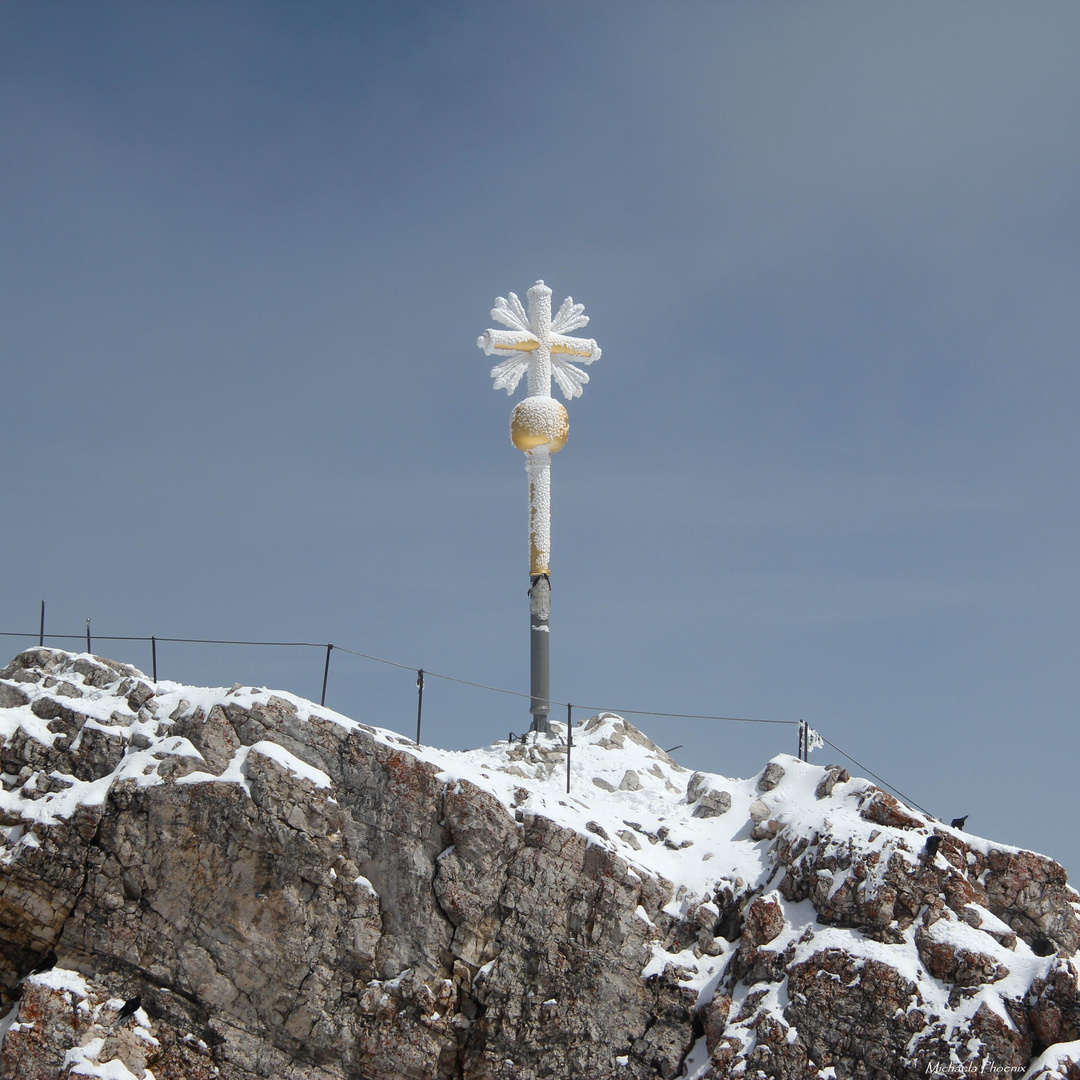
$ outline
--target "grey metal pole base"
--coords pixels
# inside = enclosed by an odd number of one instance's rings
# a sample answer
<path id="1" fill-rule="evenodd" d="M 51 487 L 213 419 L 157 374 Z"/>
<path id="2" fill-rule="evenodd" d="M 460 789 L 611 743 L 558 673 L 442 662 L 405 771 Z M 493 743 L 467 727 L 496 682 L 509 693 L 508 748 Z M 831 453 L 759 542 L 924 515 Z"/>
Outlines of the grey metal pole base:
<path id="1" fill-rule="evenodd" d="M 549 668 L 550 644 L 549 620 L 550 612 L 550 581 L 547 574 L 530 576 L 530 638 L 531 700 L 530 711 L 533 718 L 530 730 L 550 735 L 551 729 L 548 717 L 550 710 Z"/>

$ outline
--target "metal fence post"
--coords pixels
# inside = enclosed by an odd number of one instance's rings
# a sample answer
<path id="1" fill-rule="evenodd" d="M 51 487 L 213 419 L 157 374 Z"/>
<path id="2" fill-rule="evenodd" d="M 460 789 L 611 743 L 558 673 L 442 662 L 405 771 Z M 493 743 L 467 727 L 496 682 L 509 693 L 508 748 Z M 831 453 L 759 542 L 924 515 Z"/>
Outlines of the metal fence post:
<path id="1" fill-rule="evenodd" d="M 420 744 L 422 709 L 422 702 L 424 686 L 424 673 L 423 669 L 419 669 L 417 675 L 418 702 L 417 711 L 417 723 L 416 744 Z"/>
<path id="2" fill-rule="evenodd" d="M 567 792 L 569 794 L 571 790 L 571 760 L 572 738 L 572 704 L 568 703 L 567 706 L 567 772 L 566 776 Z"/>
<path id="3" fill-rule="evenodd" d="M 331 652 L 334 647 L 332 643 L 326 646 L 326 653 L 324 667 L 324 671 L 320 701 L 320 706 L 324 706 L 328 678 L 328 674 Z"/>
<path id="4" fill-rule="evenodd" d="M 152 635 L 151 637 L 152 649 L 152 677 L 155 684 L 158 680 L 157 675 L 156 643 L 156 637 Z"/>
<path id="5" fill-rule="evenodd" d="M 88 617 L 86 621 L 86 640 L 87 654 L 92 652 L 91 644 L 90 617 Z"/>
<path id="6" fill-rule="evenodd" d="M 43 647 L 44 643 L 45 608 L 45 602 L 43 599 L 41 602 L 40 624 L 39 635 L 39 647 Z"/>

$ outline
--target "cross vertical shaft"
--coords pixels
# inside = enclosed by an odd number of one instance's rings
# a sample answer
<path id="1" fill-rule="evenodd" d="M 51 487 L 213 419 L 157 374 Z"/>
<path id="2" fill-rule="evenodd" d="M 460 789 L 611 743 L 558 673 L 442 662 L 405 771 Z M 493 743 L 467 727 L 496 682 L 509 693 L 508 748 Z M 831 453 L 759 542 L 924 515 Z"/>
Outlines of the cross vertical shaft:
<path id="1" fill-rule="evenodd" d="M 550 543 L 550 452 L 547 444 L 526 452 L 526 466 L 529 482 L 530 524 L 530 683 L 532 730 L 550 733 L 548 718 L 550 707 L 550 598 L 551 594 L 549 561 Z"/>
<path id="2" fill-rule="evenodd" d="M 551 397 L 551 290 L 538 281 L 527 293 L 529 323 L 538 343 L 528 366 L 527 383 L 529 397 Z"/>

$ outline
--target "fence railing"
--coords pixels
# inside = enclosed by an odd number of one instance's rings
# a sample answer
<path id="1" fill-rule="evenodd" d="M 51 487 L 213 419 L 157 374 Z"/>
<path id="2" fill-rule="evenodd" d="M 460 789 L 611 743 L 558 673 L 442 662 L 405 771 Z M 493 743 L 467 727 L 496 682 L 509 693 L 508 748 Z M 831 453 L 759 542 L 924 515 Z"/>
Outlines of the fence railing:
<path id="1" fill-rule="evenodd" d="M 332 652 L 337 651 L 381 664 L 415 673 L 417 694 L 416 743 L 420 742 L 425 679 L 438 679 L 495 693 L 532 700 L 532 694 L 490 685 L 417 667 L 332 643 L 300 641 L 262 641 L 231 639 L 203 639 L 159 636 L 97 635 L 95 640 L 102 641 L 148 643 L 151 648 L 152 679 L 158 682 L 157 643 L 280 648 L 301 648 L 325 651 L 320 701 L 320 706 L 325 704 Z M 907 803 L 927 814 L 931 813 L 834 743 L 809 727 L 805 720 L 795 720 L 724 716 L 577 704 L 551 699 L 549 705 L 567 709 L 567 792 L 570 790 L 570 754 L 572 746 L 572 717 L 575 709 L 592 714 L 608 712 L 620 715 L 745 724 L 777 725 L 798 728 L 798 757 L 808 761 L 812 737 L 829 746 Z M 48 641 L 85 641 L 87 654 L 92 652 L 91 619 L 86 619 L 85 634 L 57 634 L 45 632 L 45 606 L 42 602 L 39 630 L 35 633 L 0 631 L 0 636 L 37 640 L 40 648 Z"/>

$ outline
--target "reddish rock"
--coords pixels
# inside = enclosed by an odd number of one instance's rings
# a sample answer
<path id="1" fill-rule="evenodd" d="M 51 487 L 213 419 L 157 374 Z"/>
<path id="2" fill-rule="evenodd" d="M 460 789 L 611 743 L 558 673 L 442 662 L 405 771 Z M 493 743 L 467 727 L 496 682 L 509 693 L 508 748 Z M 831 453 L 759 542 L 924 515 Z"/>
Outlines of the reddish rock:
<path id="1" fill-rule="evenodd" d="M 1028 997 L 1029 1006 L 1028 1013 L 1036 1053 L 1041 1053 L 1055 1043 L 1080 1041 L 1080 976 L 1075 962 L 1058 957 L 1053 962 L 1047 978 L 1035 980 Z"/>
<path id="2" fill-rule="evenodd" d="M 779 903 L 759 897 L 752 902 L 746 912 L 742 942 L 750 946 L 759 946 L 767 944 L 774 940 L 783 929 L 785 921 L 783 910 Z"/>
<path id="3" fill-rule="evenodd" d="M 915 935 L 915 940 L 920 958 L 929 973 L 944 982 L 961 986 L 989 985 L 1006 977 L 1009 973 L 1008 969 L 987 954 L 958 947 L 950 943 L 937 940 L 929 929 L 920 926 Z"/>
<path id="4" fill-rule="evenodd" d="M 987 857 L 989 872 L 985 876 L 985 889 L 990 910 L 1009 925 L 1030 944 L 1042 938 L 1071 954 L 1080 948 L 1080 918 L 1072 904 L 1078 900 L 1076 892 L 1067 886 L 1067 875 L 1063 867 L 1047 857 L 1026 851 L 1015 852 L 992 848 Z"/>
<path id="5" fill-rule="evenodd" d="M 894 797 L 879 789 L 872 788 L 869 795 L 860 810 L 862 817 L 877 824 L 895 828 L 908 829 L 920 829 L 926 827 L 926 822 L 908 813 Z"/>
<path id="6" fill-rule="evenodd" d="M 708 1053 L 712 1056 L 721 1043 L 732 1008 L 733 1001 L 730 995 L 718 994 L 702 1009 L 702 1018 Z"/>

